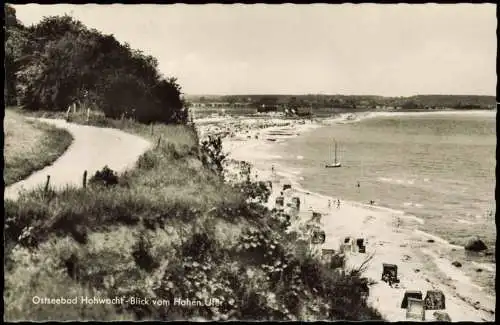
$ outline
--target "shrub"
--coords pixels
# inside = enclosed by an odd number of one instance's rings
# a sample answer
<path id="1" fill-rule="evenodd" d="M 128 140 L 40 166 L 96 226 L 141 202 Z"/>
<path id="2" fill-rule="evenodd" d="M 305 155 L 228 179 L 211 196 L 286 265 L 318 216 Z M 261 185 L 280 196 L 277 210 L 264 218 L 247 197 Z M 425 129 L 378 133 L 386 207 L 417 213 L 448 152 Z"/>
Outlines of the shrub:
<path id="1" fill-rule="evenodd" d="M 259 203 L 267 203 L 271 194 L 271 190 L 266 182 L 261 181 L 257 182 L 243 181 L 245 182 L 238 183 L 234 185 L 234 189 L 239 192 L 243 194 L 248 200 L 255 201 Z"/>
<path id="2" fill-rule="evenodd" d="M 141 234 L 139 239 L 135 246 L 132 254 L 135 261 L 138 266 L 142 269 L 147 272 L 151 272 L 160 265 L 152 256 L 151 253 L 151 244 L 144 234 Z"/>
<path id="3" fill-rule="evenodd" d="M 180 250 L 181 256 L 189 257 L 196 261 L 206 261 L 215 258 L 219 257 L 218 254 L 220 250 L 219 246 L 214 237 L 204 232 L 196 232 L 189 237 L 188 240 L 181 245 Z"/>
<path id="4" fill-rule="evenodd" d="M 96 172 L 94 176 L 89 180 L 89 184 L 96 185 L 102 185 L 107 187 L 109 186 L 113 186 L 118 184 L 118 178 L 117 174 L 106 165 L 102 170 Z"/>
<path id="5" fill-rule="evenodd" d="M 153 151 L 149 151 L 140 156 L 137 162 L 137 168 L 146 170 L 150 170 L 154 168 L 155 167 L 157 163 L 158 155 L 153 152 Z"/>
<path id="6" fill-rule="evenodd" d="M 223 153 L 222 141 L 221 137 L 208 136 L 208 140 L 202 141 L 200 151 L 200 159 L 205 167 L 213 171 L 222 177 L 224 169 L 223 165 L 227 155 Z"/>

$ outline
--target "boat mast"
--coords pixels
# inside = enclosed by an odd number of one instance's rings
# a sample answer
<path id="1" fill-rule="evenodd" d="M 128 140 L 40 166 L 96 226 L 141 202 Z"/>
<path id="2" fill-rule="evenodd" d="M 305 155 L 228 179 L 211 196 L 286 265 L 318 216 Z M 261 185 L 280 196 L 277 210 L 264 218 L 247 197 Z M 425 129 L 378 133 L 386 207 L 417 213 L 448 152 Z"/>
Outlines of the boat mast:
<path id="1" fill-rule="evenodd" d="M 337 144 L 335 140 L 335 164 L 337 164 Z"/>

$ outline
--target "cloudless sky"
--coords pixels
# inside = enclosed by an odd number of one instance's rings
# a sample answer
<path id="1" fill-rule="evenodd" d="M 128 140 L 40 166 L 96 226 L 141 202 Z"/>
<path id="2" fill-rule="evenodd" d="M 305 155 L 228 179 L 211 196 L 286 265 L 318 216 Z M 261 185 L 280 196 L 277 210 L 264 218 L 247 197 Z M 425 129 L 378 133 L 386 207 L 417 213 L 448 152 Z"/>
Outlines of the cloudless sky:
<path id="1" fill-rule="evenodd" d="M 378 5 L 374 4 L 310 5 L 219 5 L 119 5 L 70 5 L 66 4 L 48 5 L 14 5 L 18 19 L 25 25 L 37 23 L 45 16 L 69 14 L 89 27 L 97 29 L 106 34 L 113 34 L 117 39 L 158 58 L 160 69 L 166 76 L 176 76 L 186 94 L 300 94 L 313 93 L 336 94 L 366 94 L 390 96 L 407 96 L 417 94 L 459 94 L 496 95 L 496 8 L 494 4 L 462 4 Z"/>

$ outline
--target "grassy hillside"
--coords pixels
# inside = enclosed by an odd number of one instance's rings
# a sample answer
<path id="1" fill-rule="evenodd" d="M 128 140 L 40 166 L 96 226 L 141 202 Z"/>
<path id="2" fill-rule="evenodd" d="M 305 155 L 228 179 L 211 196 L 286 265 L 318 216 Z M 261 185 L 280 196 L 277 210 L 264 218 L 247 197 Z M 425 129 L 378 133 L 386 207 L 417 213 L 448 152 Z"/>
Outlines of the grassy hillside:
<path id="1" fill-rule="evenodd" d="M 285 235 L 286 219 L 249 199 L 260 196 L 263 202 L 269 193 L 261 185 L 245 181 L 245 175 L 235 183 L 224 182 L 222 176 L 214 171 L 217 145 L 199 146 L 196 132 L 189 126 L 156 125 L 152 135 L 150 127 L 125 120 L 121 121 L 108 120 L 107 124 L 150 138 L 159 144 L 140 158 L 135 169 L 119 177 L 117 185 L 107 186 L 94 182 L 84 189 L 69 188 L 59 193 L 34 191 L 23 196 L 16 202 L 5 201 L 5 285 L 4 300 L 5 320 L 56 320 L 116 320 L 127 319 L 146 320 L 209 319 L 213 320 L 244 319 L 282 320 L 287 319 L 342 319 L 355 320 L 380 319 L 380 315 L 367 306 L 363 297 L 366 281 L 358 274 L 334 271 L 308 255 L 302 257 L 296 250 L 296 234 Z M 125 304 L 33 304 L 33 296 L 53 298 L 64 297 L 136 297 L 149 299 L 149 305 Z M 218 305 L 190 307 L 173 305 L 174 298 L 195 299 L 217 299 Z M 171 301 L 169 306 L 154 305 L 153 301 Z"/>
<path id="2" fill-rule="evenodd" d="M 68 132 L 43 123 L 28 120 L 23 116 L 10 109 L 6 109 L 4 121 L 4 155 L 5 159 L 4 172 L 4 181 L 6 186 L 10 185 L 25 178 L 34 172 L 41 169 L 55 161 L 68 148 L 72 141 L 72 136 Z"/>

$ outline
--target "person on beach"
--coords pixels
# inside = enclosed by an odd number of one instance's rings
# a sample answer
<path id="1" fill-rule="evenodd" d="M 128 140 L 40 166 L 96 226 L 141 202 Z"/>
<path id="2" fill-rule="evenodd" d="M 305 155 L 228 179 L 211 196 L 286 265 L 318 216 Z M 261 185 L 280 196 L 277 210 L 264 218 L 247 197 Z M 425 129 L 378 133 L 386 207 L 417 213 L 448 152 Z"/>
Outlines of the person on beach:
<path id="1" fill-rule="evenodd" d="M 331 209 L 331 200 L 328 200 L 328 209 Z"/>
<path id="2" fill-rule="evenodd" d="M 357 185 L 357 187 L 360 188 L 360 182 L 358 180 Z"/>
<path id="3" fill-rule="evenodd" d="M 337 199 L 337 207 L 339 210 L 340 206 L 340 201 L 341 200 Z"/>
<path id="4" fill-rule="evenodd" d="M 273 164 L 272 167 L 272 173 L 274 173 L 275 169 Z"/>

